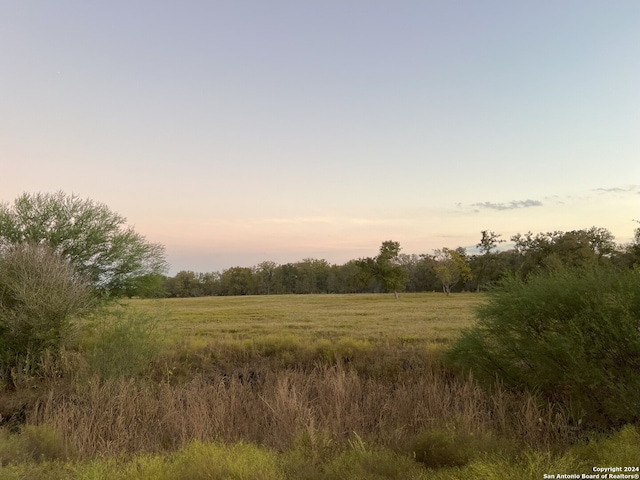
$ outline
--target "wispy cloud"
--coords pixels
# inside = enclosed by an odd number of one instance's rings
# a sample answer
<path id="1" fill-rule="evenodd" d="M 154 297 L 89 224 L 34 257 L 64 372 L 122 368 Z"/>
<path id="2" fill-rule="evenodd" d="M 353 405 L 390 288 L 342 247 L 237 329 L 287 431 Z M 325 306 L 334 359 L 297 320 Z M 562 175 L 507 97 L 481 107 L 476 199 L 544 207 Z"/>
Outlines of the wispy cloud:
<path id="1" fill-rule="evenodd" d="M 514 200 L 508 203 L 496 203 L 487 201 L 485 202 L 472 204 L 473 207 L 496 210 L 502 211 L 503 210 L 510 210 L 524 208 L 534 207 L 543 205 L 542 201 L 528 199 L 526 200 Z"/>
<path id="2" fill-rule="evenodd" d="M 640 193 L 640 185 L 628 185 L 630 186 L 623 187 L 601 188 L 592 189 L 593 191 L 598 192 L 602 194 L 613 193 Z"/>
<path id="3" fill-rule="evenodd" d="M 548 196 L 544 197 L 544 200 L 550 202 L 551 202 L 554 204 L 565 204 L 565 201 L 560 196 L 556 195 L 551 195 L 553 196 Z"/>
<path id="4" fill-rule="evenodd" d="M 334 219 L 327 217 L 273 217 L 271 218 L 266 218 L 262 220 L 262 223 L 283 224 L 303 224 L 324 223 L 322 224 L 332 223 Z"/>

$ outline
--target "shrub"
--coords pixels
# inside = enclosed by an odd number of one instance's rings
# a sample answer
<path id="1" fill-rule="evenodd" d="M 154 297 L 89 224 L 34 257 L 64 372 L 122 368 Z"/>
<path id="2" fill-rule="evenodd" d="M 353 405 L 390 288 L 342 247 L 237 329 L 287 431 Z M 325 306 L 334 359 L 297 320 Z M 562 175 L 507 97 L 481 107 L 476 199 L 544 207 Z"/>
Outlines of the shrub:
<path id="1" fill-rule="evenodd" d="M 161 349 L 162 341 L 157 327 L 159 319 L 150 313 L 133 310 L 118 306 L 112 306 L 106 311 L 102 312 L 97 322 L 97 337 L 87 352 L 87 359 L 92 371 L 102 378 L 135 377 L 141 375 L 151 364 Z"/>
<path id="2" fill-rule="evenodd" d="M 72 326 L 72 318 L 88 312 L 92 306 L 91 290 L 68 262 L 50 248 L 40 244 L 20 244 L 13 247 L 0 258 L 0 373 L 6 380 L 10 380 L 11 370 L 17 367 L 31 371 L 36 369 L 40 358 L 45 351 L 58 351 L 67 340 Z"/>
<path id="3" fill-rule="evenodd" d="M 476 378 L 488 384 L 494 382 L 497 376 L 508 387 L 538 392 L 549 400 L 570 406 L 574 420 L 587 422 L 592 426 L 609 428 L 640 419 L 640 284 L 640 271 L 616 271 L 602 267 L 593 267 L 589 269 L 561 270 L 532 276 L 526 281 L 515 278 L 504 279 L 489 295 L 489 301 L 478 309 L 478 325 L 466 331 L 447 353 L 446 358 L 450 364 L 472 370 Z"/>

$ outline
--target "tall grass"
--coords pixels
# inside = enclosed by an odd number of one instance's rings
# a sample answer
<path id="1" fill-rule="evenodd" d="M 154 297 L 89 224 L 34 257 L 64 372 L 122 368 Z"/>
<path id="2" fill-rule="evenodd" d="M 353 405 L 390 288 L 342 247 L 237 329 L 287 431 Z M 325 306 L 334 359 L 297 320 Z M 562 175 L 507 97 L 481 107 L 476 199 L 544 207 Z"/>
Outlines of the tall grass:
<path id="1" fill-rule="evenodd" d="M 75 392 L 62 396 L 51 395 L 39 404 L 30 417 L 30 422 L 53 425 L 85 457 L 142 452 L 157 452 L 175 449 L 193 440 L 234 442 L 242 440 L 270 446 L 278 450 L 286 450 L 301 436 L 329 435 L 333 442 L 344 443 L 355 433 L 368 440 L 400 450 L 410 450 L 412 446 L 408 439 L 435 427 L 465 436 L 499 434 L 531 445 L 542 446 L 567 442 L 569 437 L 562 412 L 549 405 L 538 406 L 532 397 L 512 394 L 499 389 L 490 397 L 470 378 L 456 379 L 435 367 L 416 376 L 399 375 L 394 380 L 365 377 L 339 364 L 333 367 L 319 366 L 311 372 L 299 370 L 268 371 L 260 378 L 239 375 L 209 379 L 199 377 L 180 385 L 142 383 L 133 379 L 109 379 L 103 382 L 96 378 Z"/>
<path id="2" fill-rule="evenodd" d="M 280 478 L 309 479 L 356 478 L 434 478 L 442 472 L 459 479 L 458 472 L 472 472 L 491 469 L 502 462 L 511 468 L 533 468 L 561 455 L 576 439 L 577 430 L 569 425 L 567 409 L 541 400 L 527 391 L 514 392 L 497 383 L 490 389 L 481 388 L 472 375 L 458 376 L 441 365 L 440 348 L 457 338 L 456 328 L 446 325 L 447 314 L 459 325 L 472 323 L 471 309 L 484 298 L 467 295 L 403 295 L 399 301 L 371 296 L 338 297 L 317 295 L 268 299 L 263 312 L 257 299 L 207 299 L 181 300 L 160 317 L 153 317 L 154 304 L 131 302 L 97 328 L 84 327 L 85 337 L 77 341 L 78 350 L 63 352 L 62 362 L 45 360 L 42 377 L 19 383 L 18 392 L 0 393 L 0 414 L 20 411 L 21 418 L 12 424 L 0 425 L 0 478 Z M 177 331 L 184 340 L 171 339 Z M 536 461 L 521 460 L 525 453 Z M 197 309 L 197 316 L 183 310 Z M 200 324 L 205 335 L 197 335 Z"/>

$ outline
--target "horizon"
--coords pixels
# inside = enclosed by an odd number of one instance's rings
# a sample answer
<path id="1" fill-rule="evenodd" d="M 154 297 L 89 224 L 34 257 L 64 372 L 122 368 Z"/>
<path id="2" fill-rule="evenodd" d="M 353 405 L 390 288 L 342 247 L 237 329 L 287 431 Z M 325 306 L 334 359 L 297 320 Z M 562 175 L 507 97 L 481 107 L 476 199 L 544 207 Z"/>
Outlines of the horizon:
<path id="1" fill-rule="evenodd" d="M 0 74 L 3 107 L 0 112 L 0 202 L 10 203 L 22 193 L 63 191 L 106 204 L 151 242 L 164 244 L 173 275 L 182 270 L 213 272 L 269 260 L 281 264 L 316 258 L 335 264 L 376 254 L 383 240 L 399 241 L 403 253 L 431 253 L 435 248 L 475 247 L 483 230 L 495 231 L 507 240 L 517 233 L 581 230 L 594 226 L 609 229 L 618 244 L 630 242 L 640 214 L 640 2 L 577 1 L 518 4 L 504 0 L 440 2 L 340 2 L 301 4 L 280 0 L 240 3 L 147 1 L 88 4 L 64 1 L 7 3 L 0 21 L 0 40 L 4 45 Z"/>

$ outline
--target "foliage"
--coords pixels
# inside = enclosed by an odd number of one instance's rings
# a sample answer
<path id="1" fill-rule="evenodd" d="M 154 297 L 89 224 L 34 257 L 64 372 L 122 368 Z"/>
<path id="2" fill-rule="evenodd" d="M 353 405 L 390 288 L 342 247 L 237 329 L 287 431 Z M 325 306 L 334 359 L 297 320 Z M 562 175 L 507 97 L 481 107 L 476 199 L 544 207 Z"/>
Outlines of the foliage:
<path id="1" fill-rule="evenodd" d="M 460 281 L 466 281 L 472 279 L 471 269 L 467 260 L 464 248 L 460 247 L 454 250 L 446 248 L 435 250 L 435 257 L 436 263 L 433 268 L 438 279 L 442 284 L 443 291 L 448 295 L 451 293 L 451 287 Z"/>
<path id="2" fill-rule="evenodd" d="M 597 263 L 603 263 L 615 250 L 614 236 L 605 228 L 590 227 L 592 228 L 565 232 L 559 231 L 540 233 L 534 236 L 530 231 L 524 235 L 518 234 L 510 238 L 514 243 L 514 250 L 522 257 L 518 269 L 522 276 L 545 270 L 562 267 L 584 267 Z"/>
<path id="3" fill-rule="evenodd" d="M 168 296 L 167 284 L 167 280 L 165 276 L 158 273 L 151 273 L 132 279 L 128 287 L 124 289 L 123 293 L 128 297 L 131 298 L 135 296 L 142 298 L 163 298 Z"/>
<path id="4" fill-rule="evenodd" d="M 358 260 L 358 264 L 364 276 L 365 282 L 372 280 L 385 291 L 393 291 L 396 299 L 398 298 L 397 292 L 404 289 L 407 281 L 407 272 L 399 263 L 399 256 L 401 248 L 399 243 L 394 241 L 386 241 L 382 243 L 378 256 L 372 258 L 368 257 Z"/>
<path id="5" fill-rule="evenodd" d="M 640 226 L 634 229 L 634 234 L 632 242 L 626 246 L 625 250 L 622 254 L 625 258 L 627 265 L 636 266 L 636 267 L 640 266 Z M 634 221 L 640 225 L 640 221 Z"/>
<path id="6" fill-rule="evenodd" d="M 486 282 L 487 272 L 491 263 L 496 263 L 492 257 L 492 250 L 496 249 L 500 243 L 504 243 L 506 241 L 499 238 L 502 236 L 492 231 L 483 230 L 481 233 L 481 240 L 476 246 L 481 253 L 477 262 L 478 268 L 474 275 L 477 280 L 476 290 L 479 291 L 485 282 Z"/>
<path id="7" fill-rule="evenodd" d="M 476 377 L 488 383 L 499 377 L 508 387 L 538 391 L 547 398 L 570 406 L 575 420 L 599 427 L 609 427 L 640 420 L 640 383 L 637 378 L 640 367 L 640 270 L 618 272 L 609 268 L 594 267 L 578 269 L 561 269 L 532 276 L 526 281 L 516 277 L 509 277 L 490 293 L 490 301 L 478 309 L 479 322 L 477 326 L 467 330 L 448 354 L 450 363 L 471 369 Z"/>
<path id="8" fill-rule="evenodd" d="M 62 347 L 68 338 L 72 327 L 71 320 L 75 317 L 88 313 L 93 306 L 90 291 L 87 285 L 68 262 L 46 245 L 28 243 L 16 245 L 6 250 L 0 258 L 0 369 L 5 379 L 11 381 L 10 374 L 12 368 L 19 367 L 29 370 L 35 366 L 44 352 L 49 350 L 54 353 Z"/>
<path id="9" fill-rule="evenodd" d="M 118 306 L 112 306 L 107 310 L 99 312 L 100 319 L 94 322 L 95 333 L 96 337 L 90 345 L 87 354 L 87 359 L 92 371 L 101 378 L 133 377 L 138 376 L 146 370 L 160 351 L 162 342 L 157 327 L 160 320 L 157 312 L 132 310 Z"/>
<path id="10" fill-rule="evenodd" d="M 378 256 L 351 260 L 342 265 L 333 265 L 322 259 L 307 258 L 301 261 L 279 265 L 271 261 L 265 261 L 253 267 L 233 267 L 221 272 L 199 273 L 183 271 L 166 280 L 167 296 L 174 297 L 225 295 L 244 295 L 326 293 L 361 293 L 387 291 L 427 292 L 442 289 L 446 292 L 480 290 L 496 282 L 505 274 L 516 274 L 525 278 L 531 273 L 565 267 L 586 266 L 594 264 L 611 265 L 624 269 L 640 263 L 640 242 L 637 229 L 634 244 L 615 246 L 613 234 L 603 228 L 591 228 L 566 232 L 560 231 L 512 236 L 513 248 L 497 251 L 497 247 L 504 242 L 497 233 L 483 229 L 478 247 L 479 254 L 467 255 L 464 248 L 435 250 L 435 254 L 401 254 L 398 242 L 384 241 Z"/>
<path id="11" fill-rule="evenodd" d="M 228 269 L 220 276 L 219 281 L 220 285 L 219 290 L 219 294 L 224 295 L 245 295 L 250 294 L 253 288 L 254 279 L 253 274 L 253 269 L 246 267 L 233 267 Z"/>
<path id="12" fill-rule="evenodd" d="M 12 205 L 0 204 L 0 251 L 25 242 L 46 243 L 70 261 L 79 274 L 89 279 L 93 286 L 103 292 L 119 295 L 134 287 L 137 279 L 149 274 L 162 274 L 166 269 L 164 247 L 158 244 L 149 243 L 143 236 L 135 232 L 133 228 L 124 226 L 126 219 L 120 215 L 111 211 L 106 205 L 88 199 L 84 200 L 74 195 L 69 196 L 60 191 L 55 193 L 22 194 Z"/>

